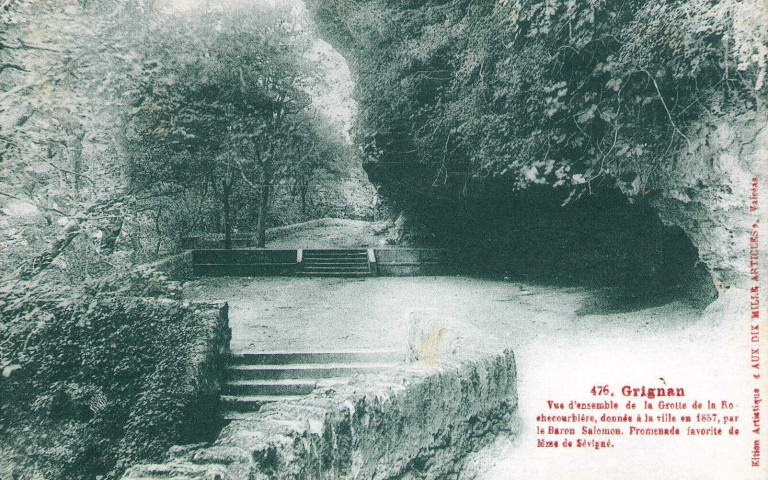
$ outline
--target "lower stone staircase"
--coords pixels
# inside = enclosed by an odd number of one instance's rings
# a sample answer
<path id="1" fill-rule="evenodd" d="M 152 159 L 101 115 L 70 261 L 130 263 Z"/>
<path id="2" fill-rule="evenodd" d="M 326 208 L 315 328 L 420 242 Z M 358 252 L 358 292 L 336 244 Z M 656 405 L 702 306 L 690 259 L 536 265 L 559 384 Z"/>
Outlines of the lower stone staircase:
<path id="1" fill-rule="evenodd" d="M 258 411 L 264 404 L 280 400 L 300 398 L 311 393 L 316 388 L 346 382 L 355 375 L 364 374 L 374 374 L 384 372 L 404 361 L 404 352 L 397 350 L 347 350 L 341 351 L 296 352 L 261 352 L 233 354 L 226 372 L 227 377 L 222 398 L 223 418 L 227 421 L 248 417 L 249 413 Z"/>
<path id="2" fill-rule="evenodd" d="M 346 277 L 367 276 L 371 276 L 373 272 L 366 249 L 307 249 L 303 251 L 299 275 L 306 276 Z"/>

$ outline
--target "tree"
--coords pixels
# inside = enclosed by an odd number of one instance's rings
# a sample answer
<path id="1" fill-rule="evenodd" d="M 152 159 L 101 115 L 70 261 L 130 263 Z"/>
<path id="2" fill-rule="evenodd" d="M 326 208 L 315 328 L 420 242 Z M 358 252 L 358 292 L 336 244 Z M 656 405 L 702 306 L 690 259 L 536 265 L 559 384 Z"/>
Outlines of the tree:
<path id="1" fill-rule="evenodd" d="M 115 55 L 114 46 L 131 38 L 144 18 L 135 14 L 136 1 L 101 0 L 92 11 L 79 10 L 75 5 L 61 6 L 24 2 L 5 2 L 0 12 L 0 63 L 20 66 L 0 69 L 0 203 L 2 220 L 12 227 L 7 231 L 20 231 L 19 236 L 6 241 L 5 235 L 0 236 L 0 268 L 10 264 L 16 272 L 28 277 L 44 271 L 74 242 L 92 242 L 99 235 L 104 245 L 88 260 L 102 268 L 112 265 L 109 260 L 124 220 L 136 213 L 127 206 L 133 204 L 131 193 L 122 180 L 116 137 L 121 124 L 115 113 L 120 109 L 135 66 L 132 54 Z M 18 271 L 19 257 L 28 259 Z"/>
<path id="2" fill-rule="evenodd" d="M 497 180 L 520 190 L 545 184 L 561 188 L 561 193 L 585 193 L 598 183 L 611 184 L 637 195 L 675 175 L 673 157 L 689 148 L 686 128 L 707 112 L 750 110 L 765 104 L 768 7 L 758 0 L 670 0 L 610 2 L 598 0 L 505 0 L 494 2 L 447 2 L 432 0 L 419 3 L 379 0 L 355 4 L 341 0 L 307 0 L 328 33 L 354 56 L 360 99 L 357 131 L 372 173 L 388 183 L 408 184 L 421 193 L 461 197 Z"/>
<path id="3" fill-rule="evenodd" d="M 273 186 L 288 179 L 301 164 L 302 148 L 310 149 L 303 131 L 311 120 L 304 112 L 311 103 L 309 96 L 302 88 L 309 76 L 301 37 L 285 19 L 286 12 L 273 13 L 256 10 L 241 10 L 234 12 L 185 15 L 158 26 L 152 37 L 159 41 L 146 46 L 147 69 L 136 96 L 133 123 L 134 154 L 131 167 L 133 182 L 150 189 L 189 188 L 196 184 L 208 185 L 219 195 L 224 217 L 225 245 L 230 248 L 233 224 L 231 199 L 239 179 L 257 192 L 257 234 L 259 245 L 264 246 L 269 201 Z"/>

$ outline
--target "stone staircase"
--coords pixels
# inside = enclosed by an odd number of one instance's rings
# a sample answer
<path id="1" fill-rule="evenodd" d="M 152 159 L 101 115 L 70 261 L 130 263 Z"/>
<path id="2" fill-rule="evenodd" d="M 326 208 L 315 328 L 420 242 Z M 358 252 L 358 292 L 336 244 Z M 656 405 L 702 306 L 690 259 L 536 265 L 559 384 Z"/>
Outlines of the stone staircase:
<path id="1" fill-rule="evenodd" d="M 355 375 L 364 374 L 374 374 L 387 371 L 404 361 L 404 352 L 397 350 L 347 350 L 341 351 L 298 352 L 266 352 L 233 354 L 226 371 L 227 378 L 221 400 L 224 420 L 228 421 L 247 417 L 249 413 L 257 412 L 264 404 L 280 400 L 296 399 L 309 394 L 317 388 L 346 382 Z"/>
<path id="2" fill-rule="evenodd" d="M 301 265 L 298 275 L 307 276 L 348 277 L 369 276 L 373 275 L 368 252 L 366 249 L 308 249 L 303 251 Z"/>

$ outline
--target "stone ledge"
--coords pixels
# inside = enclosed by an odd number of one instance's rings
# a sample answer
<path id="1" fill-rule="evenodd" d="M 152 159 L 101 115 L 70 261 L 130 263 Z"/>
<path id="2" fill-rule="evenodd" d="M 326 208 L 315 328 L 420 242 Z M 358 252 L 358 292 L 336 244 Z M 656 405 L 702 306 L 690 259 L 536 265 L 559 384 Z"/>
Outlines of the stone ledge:
<path id="1" fill-rule="evenodd" d="M 469 335 L 476 348 L 460 348 L 447 352 L 436 365 L 406 364 L 387 375 L 362 376 L 338 388 L 319 389 L 304 399 L 267 404 L 253 419 L 236 421 L 224 428 L 216 442 L 209 446 L 174 447 L 163 465 L 136 465 L 125 473 L 124 479 L 294 479 L 323 478 L 385 479 L 409 477 L 446 478 L 457 474 L 464 456 L 487 442 L 496 432 L 510 428 L 512 415 L 517 407 L 515 362 L 512 351 L 491 347 L 495 342 L 484 343 L 473 332 Z M 462 346 L 464 340 L 453 343 Z"/>

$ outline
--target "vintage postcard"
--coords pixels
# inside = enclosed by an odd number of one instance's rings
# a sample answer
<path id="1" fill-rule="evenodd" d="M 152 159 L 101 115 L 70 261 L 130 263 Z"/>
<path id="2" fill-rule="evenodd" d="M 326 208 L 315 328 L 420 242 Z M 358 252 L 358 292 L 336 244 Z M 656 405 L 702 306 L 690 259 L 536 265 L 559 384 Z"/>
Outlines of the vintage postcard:
<path id="1" fill-rule="evenodd" d="M 768 479 L 768 318 L 765 250 L 768 236 L 768 0 L 0 0 L 0 480 L 515 479 Z"/>

